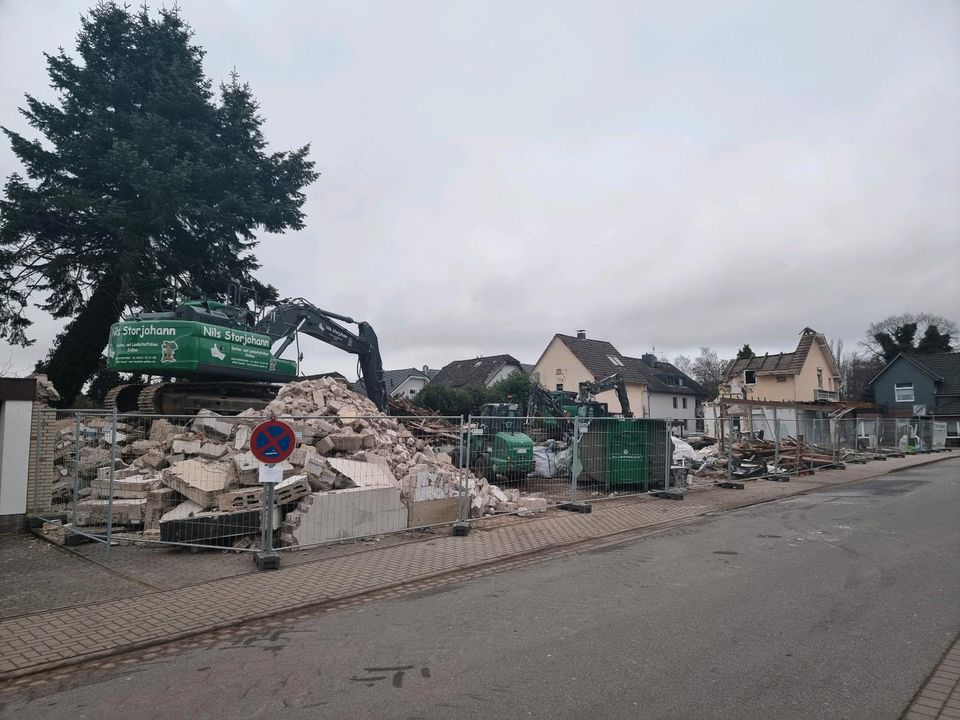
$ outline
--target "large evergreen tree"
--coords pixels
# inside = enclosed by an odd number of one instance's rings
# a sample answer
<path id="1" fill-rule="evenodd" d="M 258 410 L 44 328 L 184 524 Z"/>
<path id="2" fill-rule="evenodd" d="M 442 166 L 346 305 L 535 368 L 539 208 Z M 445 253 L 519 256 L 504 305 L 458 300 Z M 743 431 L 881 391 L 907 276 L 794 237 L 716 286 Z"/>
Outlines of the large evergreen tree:
<path id="1" fill-rule="evenodd" d="M 929 313 L 917 313 L 910 312 L 899 315 L 890 316 L 871 324 L 866 331 L 866 339 L 860 343 L 869 354 L 889 362 L 901 352 L 923 354 L 953 352 L 953 340 L 958 337 L 958 327 L 955 322 L 944 317 Z"/>
<path id="2" fill-rule="evenodd" d="M 306 146 L 287 152 L 268 152 L 257 104 L 249 87 L 233 76 L 214 93 L 202 70 L 203 50 L 192 42 L 192 32 L 175 8 L 152 16 L 146 8 L 134 12 L 111 3 L 100 3 L 83 18 L 77 41 L 77 60 L 61 50 L 46 57 L 49 77 L 58 94 L 56 102 L 43 102 L 28 94 L 21 112 L 43 137 L 43 142 L 3 128 L 28 176 L 10 175 L 0 202 L 0 336 L 23 347 L 31 343 L 25 311 L 31 301 L 57 318 L 71 318 L 44 365 L 64 399 L 69 403 L 98 368 L 110 327 L 126 308 L 152 308 L 163 289 L 175 283 L 188 295 L 222 298 L 231 282 L 240 280 L 268 299 L 277 291 L 252 277 L 259 266 L 253 253 L 257 228 L 272 232 L 303 228 L 303 188 L 317 177 Z"/>

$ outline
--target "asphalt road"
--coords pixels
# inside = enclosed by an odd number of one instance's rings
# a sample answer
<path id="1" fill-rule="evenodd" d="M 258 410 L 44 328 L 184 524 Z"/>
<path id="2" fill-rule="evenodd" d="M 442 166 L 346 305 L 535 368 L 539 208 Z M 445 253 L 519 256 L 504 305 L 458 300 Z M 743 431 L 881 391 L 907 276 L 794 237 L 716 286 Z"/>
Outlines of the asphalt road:
<path id="1" fill-rule="evenodd" d="M 13 699 L 0 712 L 4 717 L 30 718 L 536 718 L 898 718 L 960 628 L 960 458 L 845 487 L 719 515 L 655 535 L 424 592 L 285 623 L 282 628 L 97 673 Z"/>

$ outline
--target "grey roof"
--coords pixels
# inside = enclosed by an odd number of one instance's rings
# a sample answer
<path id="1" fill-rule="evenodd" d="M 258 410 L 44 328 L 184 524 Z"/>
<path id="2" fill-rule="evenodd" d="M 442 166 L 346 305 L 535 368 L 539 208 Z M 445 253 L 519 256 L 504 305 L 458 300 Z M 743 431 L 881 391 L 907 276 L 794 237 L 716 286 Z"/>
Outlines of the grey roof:
<path id="1" fill-rule="evenodd" d="M 960 395 L 960 352 L 952 353 L 939 353 L 924 355 L 918 355 L 912 354 L 906 357 L 924 367 L 942 381 L 936 391 L 937 395 Z"/>
<path id="2" fill-rule="evenodd" d="M 914 354 L 900 353 L 892 360 L 870 381 L 871 385 L 898 362 L 901 358 L 915 365 L 939 382 L 936 388 L 936 396 L 949 396 L 960 395 L 960 353 L 954 353 Z"/>
<path id="3" fill-rule="evenodd" d="M 455 361 L 443 367 L 430 381 L 433 384 L 454 388 L 470 386 L 484 386 L 506 365 L 515 365 L 519 370 L 520 366 L 519 360 L 507 354 L 498 355 Z"/>
<path id="4" fill-rule="evenodd" d="M 671 363 L 664 361 L 656 361 L 653 368 L 644 364 L 654 377 L 659 386 L 650 386 L 650 390 L 654 392 L 662 392 L 678 394 L 701 395 L 705 397 L 709 394 L 702 386 L 681 370 Z M 675 378 L 683 378 L 683 385 L 678 385 Z"/>
<path id="5" fill-rule="evenodd" d="M 729 379 L 747 370 L 753 370 L 760 374 L 800 374 L 813 343 L 819 338 L 825 347 L 829 348 L 823 335 L 810 328 L 804 328 L 795 351 L 788 353 L 767 354 L 750 358 L 737 359 L 731 360 L 726 369 L 724 378 Z"/>
<path id="6" fill-rule="evenodd" d="M 390 394 L 411 376 L 415 376 L 426 377 L 429 382 L 440 370 L 434 369 L 428 369 L 425 374 L 423 369 L 413 368 L 407 368 L 398 370 L 388 370 L 384 371 L 384 378 L 387 394 Z M 357 381 L 350 384 L 353 391 L 366 396 L 366 389 L 363 382 Z"/>
<path id="7" fill-rule="evenodd" d="M 606 341 L 575 337 L 560 334 L 556 335 L 570 350 L 597 381 L 616 373 L 622 377 L 625 382 L 645 385 L 652 392 L 707 396 L 706 391 L 692 379 L 670 363 L 657 361 L 653 366 L 648 365 L 640 359 L 622 355 L 612 344 Z M 685 385 L 678 385 L 670 380 L 670 376 L 683 376 Z M 618 360 L 622 365 L 613 361 Z"/>
<path id="8" fill-rule="evenodd" d="M 960 399 L 956 398 L 948 398 L 943 403 L 936 405 L 933 409 L 928 409 L 936 418 L 955 416 L 960 418 Z"/>
<path id="9" fill-rule="evenodd" d="M 647 384 L 647 375 L 635 365 L 640 361 L 622 355 L 610 342 L 557 334 L 557 338 L 561 340 L 589 372 L 598 380 L 619 373 L 625 382 L 641 384 Z"/>

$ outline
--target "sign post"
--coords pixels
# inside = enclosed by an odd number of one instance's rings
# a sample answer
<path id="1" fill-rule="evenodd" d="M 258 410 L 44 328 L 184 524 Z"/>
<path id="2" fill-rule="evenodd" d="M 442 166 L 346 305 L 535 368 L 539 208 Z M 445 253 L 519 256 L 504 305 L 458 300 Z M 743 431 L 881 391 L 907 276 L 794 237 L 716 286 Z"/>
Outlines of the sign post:
<path id="1" fill-rule="evenodd" d="M 294 451 L 296 444 L 296 437 L 292 426 L 272 418 L 253 429 L 250 439 L 251 452 L 259 462 L 259 481 L 264 487 L 262 507 L 261 532 L 261 549 L 256 555 L 255 560 L 259 570 L 278 569 L 280 565 L 279 556 L 273 548 L 274 486 L 283 480 L 282 464 Z"/>

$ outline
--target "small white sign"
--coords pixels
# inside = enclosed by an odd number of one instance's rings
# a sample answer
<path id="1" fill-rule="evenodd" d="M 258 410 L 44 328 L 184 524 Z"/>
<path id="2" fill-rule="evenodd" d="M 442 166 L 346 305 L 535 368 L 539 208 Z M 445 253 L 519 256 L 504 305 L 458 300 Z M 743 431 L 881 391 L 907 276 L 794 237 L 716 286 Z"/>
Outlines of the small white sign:
<path id="1" fill-rule="evenodd" d="M 259 468 L 259 483 L 280 483 L 283 479 L 283 470 L 282 463 L 265 463 L 261 462 Z"/>
<path id="2" fill-rule="evenodd" d="M 913 416 L 927 416 L 927 409 L 925 404 L 913 404 Z"/>

